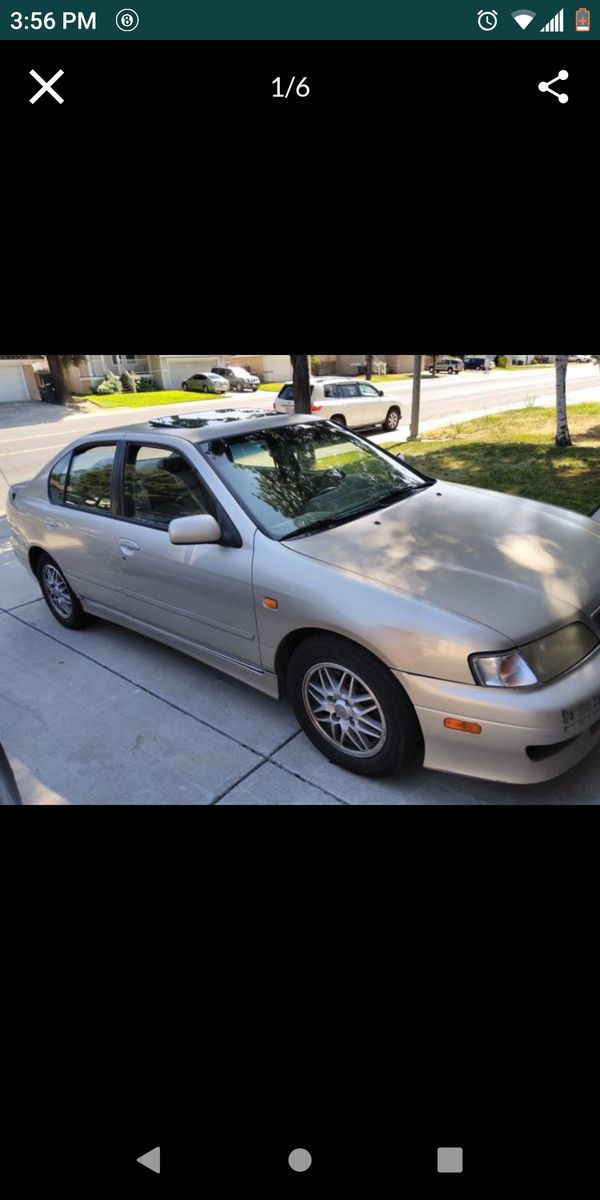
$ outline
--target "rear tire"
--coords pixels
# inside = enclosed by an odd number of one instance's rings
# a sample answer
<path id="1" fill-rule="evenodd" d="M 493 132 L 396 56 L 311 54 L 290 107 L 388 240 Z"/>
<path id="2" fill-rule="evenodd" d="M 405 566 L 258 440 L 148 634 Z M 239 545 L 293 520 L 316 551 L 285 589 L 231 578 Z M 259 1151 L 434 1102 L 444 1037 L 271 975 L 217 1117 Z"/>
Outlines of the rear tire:
<path id="1" fill-rule="evenodd" d="M 338 425 L 343 428 L 347 428 L 347 423 L 346 419 L 343 415 L 339 414 L 331 418 L 332 422 Z"/>
<path id="2" fill-rule="evenodd" d="M 292 655 L 287 672 L 287 689 L 296 716 L 302 728 L 315 747 L 331 762 L 358 775 L 372 777 L 389 776 L 411 765 L 423 762 L 423 738 L 416 713 L 405 691 L 386 667 L 365 649 L 340 637 L 325 634 L 307 638 Z"/>
<path id="3" fill-rule="evenodd" d="M 383 426 L 386 431 L 395 432 L 399 426 L 401 418 L 401 410 L 397 407 L 392 407 L 389 411 Z"/>
<path id="4" fill-rule="evenodd" d="M 53 616 L 63 627 L 71 629 L 82 629 L 92 624 L 93 618 L 87 614 L 55 561 L 48 554 L 42 554 L 39 559 L 36 574 L 45 600 Z"/>

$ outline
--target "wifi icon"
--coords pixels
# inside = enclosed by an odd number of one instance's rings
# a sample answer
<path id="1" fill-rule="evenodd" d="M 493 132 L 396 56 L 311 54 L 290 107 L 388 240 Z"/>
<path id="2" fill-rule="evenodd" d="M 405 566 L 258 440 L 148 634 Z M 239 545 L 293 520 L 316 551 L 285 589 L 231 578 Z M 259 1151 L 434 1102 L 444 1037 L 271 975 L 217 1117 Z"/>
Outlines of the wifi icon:
<path id="1" fill-rule="evenodd" d="M 535 12 L 531 10 L 520 9 L 515 11 L 511 14 L 513 18 L 522 29 L 526 29 L 536 16 Z"/>

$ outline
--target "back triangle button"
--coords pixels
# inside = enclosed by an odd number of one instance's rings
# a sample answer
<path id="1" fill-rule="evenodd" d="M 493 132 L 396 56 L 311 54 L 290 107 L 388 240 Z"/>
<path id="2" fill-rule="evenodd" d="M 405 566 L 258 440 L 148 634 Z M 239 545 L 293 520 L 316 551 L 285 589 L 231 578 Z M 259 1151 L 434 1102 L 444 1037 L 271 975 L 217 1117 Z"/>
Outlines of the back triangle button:
<path id="1" fill-rule="evenodd" d="M 143 1166 L 158 1174 L 160 1173 L 160 1147 L 156 1147 L 137 1159 L 138 1163 Z"/>

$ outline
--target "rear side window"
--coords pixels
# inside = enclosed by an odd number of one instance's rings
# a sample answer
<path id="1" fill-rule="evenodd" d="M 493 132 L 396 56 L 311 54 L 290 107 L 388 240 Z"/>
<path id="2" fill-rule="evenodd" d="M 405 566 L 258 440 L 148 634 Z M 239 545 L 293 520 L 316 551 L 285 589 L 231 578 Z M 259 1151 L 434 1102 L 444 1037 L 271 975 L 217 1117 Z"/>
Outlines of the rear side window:
<path id="1" fill-rule="evenodd" d="M 52 503 L 57 504 L 64 504 L 65 498 L 65 489 L 71 457 L 69 453 L 55 465 L 50 475 L 49 488 L 49 497 Z"/>
<path id="2" fill-rule="evenodd" d="M 285 385 L 278 396 L 282 400 L 294 400 L 294 390 L 293 385 Z"/>
<path id="3" fill-rule="evenodd" d="M 98 445 L 77 451 L 73 456 L 67 482 L 65 504 L 76 508 L 107 513 L 111 513 L 112 476 L 117 445 Z"/>

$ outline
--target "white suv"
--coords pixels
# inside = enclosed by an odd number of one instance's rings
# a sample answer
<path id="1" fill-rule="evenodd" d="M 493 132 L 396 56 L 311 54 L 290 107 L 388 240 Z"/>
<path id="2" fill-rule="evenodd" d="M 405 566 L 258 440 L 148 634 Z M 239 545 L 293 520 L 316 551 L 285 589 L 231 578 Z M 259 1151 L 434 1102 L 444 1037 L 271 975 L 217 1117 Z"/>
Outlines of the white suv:
<path id="1" fill-rule="evenodd" d="M 311 392 L 312 412 L 344 426 L 355 428 L 383 425 L 390 433 L 398 428 L 402 416 L 400 406 L 395 398 L 385 396 L 384 392 L 369 382 L 350 378 L 329 377 L 311 379 Z M 276 412 L 288 414 L 294 411 L 294 388 L 292 382 L 288 382 L 283 387 L 273 405 Z"/>

